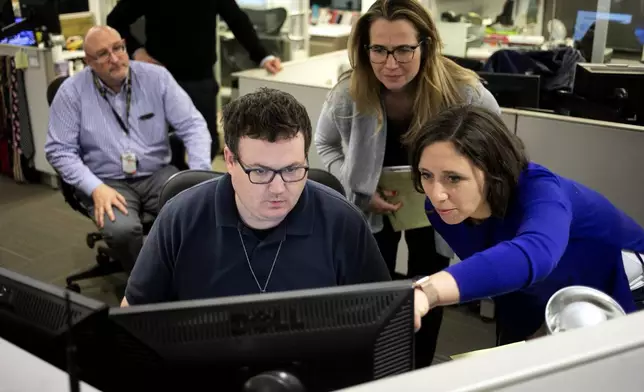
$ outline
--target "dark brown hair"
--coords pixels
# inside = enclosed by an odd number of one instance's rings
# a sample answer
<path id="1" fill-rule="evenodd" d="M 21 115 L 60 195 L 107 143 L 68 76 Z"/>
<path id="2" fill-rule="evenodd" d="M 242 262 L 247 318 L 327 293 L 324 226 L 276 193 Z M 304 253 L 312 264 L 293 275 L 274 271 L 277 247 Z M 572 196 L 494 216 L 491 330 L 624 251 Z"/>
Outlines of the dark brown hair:
<path id="1" fill-rule="evenodd" d="M 478 168 L 483 171 L 485 178 L 485 197 L 491 209 L 492 216 L 499 217 L 504 217 L 519 180 L 520 173 L 528 166 L 528 158 L 522 141 L 507 128 L 501 117 L 483 108 L 468 105 L 454 107 L 441 112 L 436 118 L 422 127 L 420 132 L 413 136 L 406 139 L 405 143 L 410 153 L 413 183 L 417 191 L 423 193 L 419 163 L 423 152 L 425 148 L 435 143 L 448 141 L 452 143 L 458 153 L 467 158 Z"/>
<path id="2" fill-rule="evenodd" d="M 243 137 L 268 141 L 272 143 L 281 140 L 295 138 L 299 132 L 303 133 L 305 144 L 305 153 L 307 157 L 312 138 L 312 128 L 309 116 L 305 107 L 290 94 L 279 90 L 268 88 L 260 88 L 253 92 L 242 96 L 232 101 L 224 107 L 222 119 L 223 124 L 225 144 L 236 157 L 239 152 L 239 140 Z"/>

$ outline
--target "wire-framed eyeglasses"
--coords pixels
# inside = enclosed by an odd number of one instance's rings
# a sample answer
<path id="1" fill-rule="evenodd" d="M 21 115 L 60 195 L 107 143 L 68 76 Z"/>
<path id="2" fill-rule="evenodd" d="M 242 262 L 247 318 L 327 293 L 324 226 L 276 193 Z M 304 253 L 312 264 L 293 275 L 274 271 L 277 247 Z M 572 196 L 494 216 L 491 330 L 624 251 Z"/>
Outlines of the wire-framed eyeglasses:
<path id="1" fill-rule="evenodd" d="M 285 183 L 292 183 L 301 181 L 306 177 L 309 167 L 307 166 L 290 166 L 280 169 L 276 169 L 265 167 L 255 167 L 251 168 L 247 167 L 239 158 L 235 158 L 243 170 L 248 176 L 251 183 L 256 184 L 269 184 L 274 180 L 275 176 L 279 174 Z"/>
<path id="2" fill-rule="evenodd" d="M 416 49 L 420 47 L 424 41 L 424 40 L 415 45 L 402 45 L 395 47 L 391 50 L 388 49 L 380 45 L 372 45 L 366 46 L 369 56 L 370 61 L 375 64 L 385 64 L 390 54 L 397 61 L 395 62 L 402 64 L 410 62 L 414 59 Z"/>
<path id="3" fill-rule="evenodd" d="M 125 42 L 126 41 L 122 40 L 115 44 L 110 48 L 100 49 L 95 55 L 89 55 L 99 63 L 106 63 L 110 59 L 112 55 L 118 57 L 126 52 L 126 47 Z"/>

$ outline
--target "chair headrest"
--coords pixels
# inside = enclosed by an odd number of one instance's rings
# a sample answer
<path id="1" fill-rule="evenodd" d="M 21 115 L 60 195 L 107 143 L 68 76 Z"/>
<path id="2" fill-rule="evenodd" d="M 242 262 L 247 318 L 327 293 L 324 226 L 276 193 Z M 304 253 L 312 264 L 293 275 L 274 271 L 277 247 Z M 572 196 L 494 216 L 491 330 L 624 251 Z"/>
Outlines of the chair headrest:
<path id="1" fill-rule="evenodd" d="M 342 196 L 346 196 L 344 188 L 339 180 L 331 173 L 321 169 L 311 168 L 308 173 L 308 179 L 315 182 L 322 184 L 336 191 L 342 195 Z"/>
<path id="2" fill-rule="evenodd" d="M 56 78 L 48 85 L 47 92 L 46 92 L 48 104 L 51 105 L 56 94 L 58 90 L 64 81 L 68 79 L 68 76 L 60 76 Z"/>
<path id="3" fill-rule="evenodd" d="M 159 211 L 168 201 L 181 192 L 203 182 L 222 176 L 224 174 L 218 172 L 203 170 L 185 170 L 177 173 L 170 177 L 164 184 L 159 197 Z"/>

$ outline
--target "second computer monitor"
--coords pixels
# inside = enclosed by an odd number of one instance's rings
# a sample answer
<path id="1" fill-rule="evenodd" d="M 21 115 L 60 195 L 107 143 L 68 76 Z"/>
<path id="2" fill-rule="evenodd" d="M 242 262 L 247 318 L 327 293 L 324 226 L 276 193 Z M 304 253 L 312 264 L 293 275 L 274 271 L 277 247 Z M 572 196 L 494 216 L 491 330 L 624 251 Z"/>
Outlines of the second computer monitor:
<path id="1" fill-rule="evenodd" d="M 483 80 L 484 86 L 494 95 L 500 107 L 513 108 L 517 108 L 536 109 L 540 107 L 540 76 L 536 75 L 515 74 L 490 72 L 478 72 L 478 74 Z"/>
<path id="2" fill-rule="evenodd" d="M 73 345 L 77 347 L 76 360 L 86 364 L 87 373 L 81 371 L 81 377 L 91 377 L 91 370 L 99 368 L 102 356 L 93 343 L 101 341 L 100 334 L 101 327 L 107 324 L 107 305 L 75 293 L 70 293 L 67 301 L 63 289 L 5 269 L 0 268 L 0 338 L 8 341 L 28 352 L 62 369 L 67 369 L 67 351 L 70 345 L 67 334 L 71 327 Z"/>
<path id="3" fill-rule="evenodd" d="M 112 350 L 119 353 L 119 364 L 123 367 L 115 370 L 119 376 L 150 390 L 175 390 L 208 385 L 211 391 L 330 391 L 409 371 L 414 368 L 414 291 L 410 280 L 370 284 L 269 294 L 263 294 L 207 300 L 138 306 L 110 310 L 110 320 L 119 331 L 113 336 Z M 271 389 L 270 384 L 292 386 L 286 389 Z"/>

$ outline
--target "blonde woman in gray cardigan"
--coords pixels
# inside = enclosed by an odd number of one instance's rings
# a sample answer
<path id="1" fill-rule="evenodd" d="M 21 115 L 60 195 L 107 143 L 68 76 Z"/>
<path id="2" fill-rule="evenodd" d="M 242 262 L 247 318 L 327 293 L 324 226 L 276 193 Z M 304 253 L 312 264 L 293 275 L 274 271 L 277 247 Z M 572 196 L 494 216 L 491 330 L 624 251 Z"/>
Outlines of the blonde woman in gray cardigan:
<path id="1" fill-rule="evenodd" d="M 441 55 L 441 41 L 435 25 L 427 11 L 415 0 L 377 0 L 358 21 L 349 40 L 349 55 L 352 71 L 344 75 L 329 95 L 323 107 L 315 135 L 317 152 L 329 171 L 341 180 L 349 197 L 367 216 L 383 256 L 393 276 L 401 233 L 393 231 L 388 219 L 383 219 L 383 215 L 401 207 L 386 200 L 395 194 L 396 189 L 377 189 L 382 167 L 409 165 L 407 152 L 401 142 L 402 138 L 413 134 L 445 108 L 466 103 L 482 106 L 494 112 L 501 112 L 494 98 L 481 84 L 476 74 L 459 66 Z M 433 228 L 429 227 L 405 231 L 405 237 L 408 248 L 408 277 L 436 273 L 449 265 L 449 259 L 436 251 Z M 443 312 L 436 308 L 423 319 L 423 327 L 417 335 L 416 367 L 427 366 L 432 362 Z"/>

